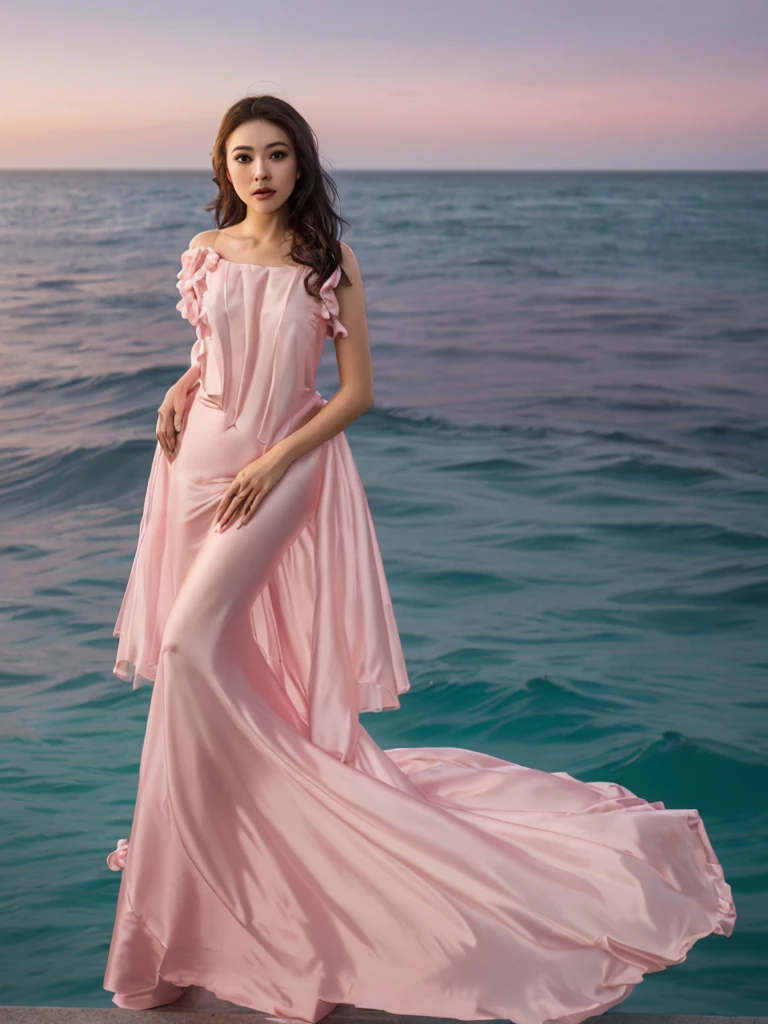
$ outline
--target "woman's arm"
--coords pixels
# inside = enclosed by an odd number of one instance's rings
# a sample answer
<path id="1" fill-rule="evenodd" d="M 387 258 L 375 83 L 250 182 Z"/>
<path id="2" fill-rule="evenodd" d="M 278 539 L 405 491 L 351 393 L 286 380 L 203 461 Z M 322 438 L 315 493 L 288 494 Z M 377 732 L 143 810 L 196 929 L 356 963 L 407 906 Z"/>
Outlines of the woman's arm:
<path id="1" fill-rule="evenodd" d="M 187 408 L 188 395 L 200 376 L 200 369 L 199 365 L 193 365 L 168 389 L 162 403 L 158 409 L 158 418 L 156 426 L 156 437 L 167 457 L 172 461 L 176 453 L 177 438 L 182 428 Z"/>
<path id="2" fill-rule="evenodd" d="M 349 286 L 339 285 L 336 289 L 336 296 L 339 303 L 339 318 L 349 332 L 346 337 L 340 336 L 334 340 L 340 384 L 339 388 L 324 406 L 303 425 L 276 443 L 269 451 L 287 467 L 296 459 L 328 440 L 343 430 L 372 406 L 374 398 L 372 361 L 371 357 L 362 276 L 352 249 L 342 241 L 342 267 L 350 282 Z"/>

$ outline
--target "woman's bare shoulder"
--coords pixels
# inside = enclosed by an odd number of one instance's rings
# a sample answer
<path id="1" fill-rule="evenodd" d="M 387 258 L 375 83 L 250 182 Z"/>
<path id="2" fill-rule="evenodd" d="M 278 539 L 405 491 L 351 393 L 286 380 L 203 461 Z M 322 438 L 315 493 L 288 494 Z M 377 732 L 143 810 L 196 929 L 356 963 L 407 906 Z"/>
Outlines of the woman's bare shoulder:
<path id="1" fill-rule="evenodd" d="M 352 285 L 362 282 L 362 277 L 358 262 L 352 249 L 347 243 L 341 241 L 340 244 L 342 256 L 342 270 L 348 281 Z"/>
<path id="2" fill-rule="evenodd" d="M 203 231 L 195 235 L 191 240 L 189 244 L 189 248 L 192 249 L 200 247 L 208 247 L 212 248 L 215 240 L 219 232 L 215 229 Z"/>

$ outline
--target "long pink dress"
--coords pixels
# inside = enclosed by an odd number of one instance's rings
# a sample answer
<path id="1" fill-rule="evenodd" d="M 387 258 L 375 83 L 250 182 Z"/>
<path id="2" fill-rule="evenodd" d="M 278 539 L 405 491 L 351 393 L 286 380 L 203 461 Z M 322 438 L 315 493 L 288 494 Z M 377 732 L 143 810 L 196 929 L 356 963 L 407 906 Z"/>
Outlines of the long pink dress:
<path id="1" fill-rule="evenodd" d="M 369 506 L 346 437 L 340 433 L 294 462 L 244 527 L 213 531 L 213 518 L 221 496 L 237 472 L 325 404 L 314 382 L 324 338 L 345 333 L 336 298 L 338 267 L 316 299 L 303 290 L 305 268 L 230 263 L 208 247 L 183 253 L 179 309 L 198 332 L 191 354 L 202 370 L 172 464 L 157 446 L 150 474 L 136 554 L 115 629 L 119 642 L 114 672 L 135 686 L 153 681 L 130 838 L 107 857 L 110 868 L 123 870 L 104 982 L 119 1007 L 143 1009 L 172 1002 L 193 984 L 233 1003 L 296 1020 L 317 1022 L 340 1003 L 412 1015 L 575 1024 L 624 1000 L 645 974 L 680 962 L 701 936 L 732 933 L 736 914 L 731 892 L 698 812 L 647 802 L 615 782 L 581 782 L 564 771 L 548 773 L 460 747 L 379 748 L 359 721 L 359 712 L 396 708 L 409 683 Z"/>

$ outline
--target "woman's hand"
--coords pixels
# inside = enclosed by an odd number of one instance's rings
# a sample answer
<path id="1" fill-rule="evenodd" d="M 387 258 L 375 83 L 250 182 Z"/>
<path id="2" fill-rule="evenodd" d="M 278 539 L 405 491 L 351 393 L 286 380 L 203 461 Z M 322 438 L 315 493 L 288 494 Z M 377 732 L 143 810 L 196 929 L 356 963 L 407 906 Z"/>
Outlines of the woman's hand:
<path id="1" fill-rule="evenodd" d="M 215 516 L 215 532 L 220 532 L 227 528 L 236 518 L 241 517 L 238 528 L 246 523 L 252 516 L 265 496 L 275 485 L 284 474 L 290 464 L 290 460 L 275 446 L 254 461 L 246 465 L 236 476 L 222 498 Z"/>
<path id="2" fill-rule="evenodd" d="M 156 428 L 156 437 L 169 461 L 173 461 L 177 452 L 177 438 L 183 426 L 186 413 L 188 393 L 194 381 L 190 381 L 189 374 L 185 373 L 166 393 L 164 400 L 158 409 L 158 418 Z"/>

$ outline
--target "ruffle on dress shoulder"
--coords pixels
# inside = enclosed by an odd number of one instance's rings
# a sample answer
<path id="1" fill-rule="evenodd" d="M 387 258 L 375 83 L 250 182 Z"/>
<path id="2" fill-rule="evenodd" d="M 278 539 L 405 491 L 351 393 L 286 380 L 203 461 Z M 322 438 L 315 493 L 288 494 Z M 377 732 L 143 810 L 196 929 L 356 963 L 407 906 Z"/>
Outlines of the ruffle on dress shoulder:
<path id="1" fill-rule="evenodd" d="M 192 326 L 196 326 L 205 318 L 204 299 L 207 283 L 207 271 L 216 269 L 220 260 L 219 254 L 205 246 L 186 250 L 181 257 L 181 269 L 178 274 L 178 282 L 176 286 L 180 293 L 181 297 L 176 307 L 184 318 L 188 320 Z"/>
<path id="2" fill-rule="evenodd" d="M 201 381 L 210 399 L 221 406 L 223 402 L 223 389 L 224 371 L 219 353 L 210 351 L 212 333 L 205 308 L 205 296 L 207 289 L 207 275 L 218 267 L 221 258 L 216 251 L 208 247 L 199 247 L 186 250 L 181 257 L 181 269 L 177 275 L 178 281 L 176 286 L 181 296 L 176 308 L 189 323 L 196 328 L 196 340 L 191 349 L 190 366 L 199 366 Z"/>
<path id="3" fill-rule="evenodd" d="M 341 264 L 332 273 L 321 287 L 319 295 L 323 303 L 322 315 L 328 322 L 326 335 L 335 339 L 336 335 L 347 338 L 348 332 L 338 317 L 339 305 L 335 292 L 341 276 Z"/>

